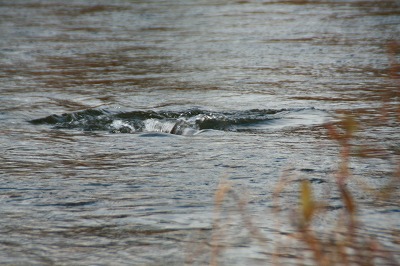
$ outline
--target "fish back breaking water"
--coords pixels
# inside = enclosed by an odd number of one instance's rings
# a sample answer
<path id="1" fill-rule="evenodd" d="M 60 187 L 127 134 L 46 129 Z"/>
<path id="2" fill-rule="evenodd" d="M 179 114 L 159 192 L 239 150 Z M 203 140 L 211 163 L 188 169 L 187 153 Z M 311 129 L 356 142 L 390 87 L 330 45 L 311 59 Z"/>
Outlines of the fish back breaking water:
<path id="1" fill-rule="evenodd" d="M 357 229 L 365 238 L 378 239 L 382 246 L 394 252 L 398 259 L 400 218 L 399 201 L 374 200 L 369 192 L 399 187 L 391 181 L 391 175 L 398 165 L 400 139 L 398 113 L 399 100 L 398 73 L 395 62 L 400 59 L 392 44 L 400 35 L 400 4 L 394 0 L 367 1 L 361 0 L 146 0 L 84 1 L 0 0 L 0 265 L 209 265 L 212 252 L 219 248 L 219 265 L 274 265 L 278 250 L 283 259 L 298 256 L 295 265 L 304 263 L 301 251 L 290 249 L 293 216 L 298 210 L 300 184 L 303 179 L 310 180 L 316 200 L 327 207 L 322 216 L 316 217 L 313 227 L 322 232 L 337 224 L 345 207 L 336 189 L 335 178 L 340 162 L 338 143 L 327 137 L 326 123 L 345 114 L 361 123 L 351 142 L 351 176 L 347 185 L 357 205 L 357 216 L 363 226 Z M 229 184 L 240 197 L 247 216 L 240 216 L 229 194 L 221 206 L 216 206 L 215 193 L 221 181 Z M 242 218 L 249 218 L 252 225 L 267 237 L 266 247 L 260 248 Z M 214 231 L 218 207 L 224 215 L 223 240 Z M 281 218 L 274 212 L 278 206 L 283 210 Z M 281 182 L 292 180 L 283 190 Z M 364 150 L 370 151 L 374 156 L 365 156 Z"/>
<path id="2" fill-rule="evenodd" d="M 181 112 L 171 111 L 144 111 L 114 112 L 110 110 L 102 109 L 92 109 L 71 113 L 67 113 L 60 115 L 52 115 L 42 118 L 31 120 L 30 123 L 37 125 L 48 124 L 57 129 L 75 129 L 87 131 L 105 130 L 115 133 L 154 132 L 170 133 L 180 135 L 188 135 L 198 133 L 203 130 L 212 130 L 235 131 L 249 132 L 267 130 L 270 128 L 285 127 L 294 127 L 302 125 L 315 125 L 323 123 L 328 117 L 327 113 L 313 108 L 303 109 L 287 109 L 275 110 L 269 109 L 263 110 L 255 109 L 246 111 L 226 112 L 213 112 L 197 109 L 193 109 Z"/>

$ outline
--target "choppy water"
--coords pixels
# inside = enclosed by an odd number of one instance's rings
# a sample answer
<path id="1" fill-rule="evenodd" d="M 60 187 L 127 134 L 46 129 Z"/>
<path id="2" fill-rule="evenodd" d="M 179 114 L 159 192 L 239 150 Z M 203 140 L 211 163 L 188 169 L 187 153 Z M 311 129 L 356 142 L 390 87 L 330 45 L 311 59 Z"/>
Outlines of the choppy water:
<path id="1" fill-rule="evenodd" d="M 262 110 L 256 109 L 244 111 L 226 112 L 213 112 L 196 109 L 182 111 L 178 112 L 174 111 L 144 111 L 118 112 L 114 113 L 107 110 L 101 110 L 89 109 L 73 113 L 67 113 L 60 115 L 53 115 L 42 118 L 31 120 L 31 124 L 47 124 L 52 125 L 56 129 L 80 129 L 86 131 L 92 131 L 107 130 L 114 133 L 160 132 L 181 135 L 192 135 L 200 133 L 206 130 L 216 130 L 248 132 L 272 129 L 278 127 L 293 127 L 301 125 L 308 125 L 325 123 L 324 119 L 328 118 L 328 114 L 312 108 L 308 110 L 306 109 L 290 110 L 285 109 L 279 110 Z"/>
<path id="2" fill-rule="evenodd" d="M 398 163 L 399 145 L 399 94 L 398 73 L 390 69 L 391 62 L 399 57 L 399 53 L 390 54 L 389 44 L 400 36 L 400 4 L 396 1 L 139 1 L 22 1 L 0 1 L 0 214 L 0 263 L 15 265 L 173 265 L 209 263 L 215 217 L 215 192 L 222 178 L 229 180 L 234 188 L 248 203 L 246 208 L 254 223 L 272 243 L 281 241 L 281 232 L 290 230 L 290 214 L 298 201 L 298 181 L 305 178 L 311 180 L 317 196 L 329 202 L 329 211 L 316 220 L 316 228 L 329 227 L 338 220 L 342 205 L 335 188 L 334 177 L 339 161 L 337 143 L 328 138 L 324 123 L 335 120 L 338 113 L 351 113 L 364 123 L 357 141 L 377 152 L 370 158 L 355 158 L 351 165 L 353 179 L 348 183 L 359 206 L 364 235 L 375 237 L 399 259 L 399 201 L 374 201 L 363 185 L 379 189 L 389 183 Z M 271 263 L 274 244 L 261 250 L 238 217 L 229 216 L 231 234 L 222 239 L 229 245 L 219 257 L 222 265 L 253 265 Z M 282 176 L 289 176 L 294 180 L 279 197 L 285 213 L 278 223 L 273 208 L 276 203 L 275 191 Z M 379 119 L 384 110 L 387 120 Z"/>

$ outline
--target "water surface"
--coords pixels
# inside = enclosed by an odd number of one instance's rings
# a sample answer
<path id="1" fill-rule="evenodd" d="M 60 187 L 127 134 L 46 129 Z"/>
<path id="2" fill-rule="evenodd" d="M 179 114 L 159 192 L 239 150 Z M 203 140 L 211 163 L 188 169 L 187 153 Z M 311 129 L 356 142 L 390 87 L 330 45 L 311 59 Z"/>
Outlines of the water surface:
<path id="1" fill-rule="evenodd" d="M 275 241 L 281 241 L 284 232 L 290 231 L 289 215 L 298 201 L 299 180 L 310 179 L 318 197 L 329 201 L 329 211 L 316 220 L 316 228 L 325 229 L 336 223 L 343 207 L 335 187 L 334 178 L 339 162 L 337 143 L 328 138 L 324 124 L 336 120 L 338 114 L 351 113 L 364 123 L 357 138 L 361 144 L 379 148 L 374 157 L 353 159 L 351 166 L 353 179 L 349 183 L 360 210 L 363 234 L 375 237 L 398 257 L 399 203 L 391 201 L 375 202 L 359 183 L 380 189 L 390 182 L 399 154 L 398 108 L 399 102 L 398 75 L 389 68 L 398 55 L 390 53 L 390 43 L 398 38 L 400 31 L 400 7 L 397 1 L 150 1 L 6 1 L 0 1 L 0 149 L 0 263 L 17 265 L 176 265 L 209 263 L 215 217 L 215 192 L 222 178 L 229 180 L 234 188 L 248 203 L 246 208 L 256 225 L 271 242 L 262 250 L 249 235 L 239 217 L 231 216 L 228 236 L 221 241 L 229 246 L 219 258 L 222 265 L 264 265 L 271 261 Z M 284 226 L 277 226 L 274 192 L 283 175 L 294 179 L 279 198 L 286 213 L 281 216 Z M 228 200 L 225 211 L 230 211 L 235 203 Z M 380 120 L 383 105 L 388 121 Z"/>

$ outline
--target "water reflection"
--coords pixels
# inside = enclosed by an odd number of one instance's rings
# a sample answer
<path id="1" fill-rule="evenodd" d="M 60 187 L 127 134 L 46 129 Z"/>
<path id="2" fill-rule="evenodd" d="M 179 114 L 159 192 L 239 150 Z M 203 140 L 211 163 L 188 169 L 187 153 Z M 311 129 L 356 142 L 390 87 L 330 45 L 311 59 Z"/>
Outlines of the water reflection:
<path id="1" fill-rule="evenodd" d="M 112 2 L 54 1 L 50 3 L 23 1 L 0 4 L 0 107 L 1 179 L 0 258 L 4 264 L 97 264 L 179 265 L 209 263 L 214 246 L 215 192 L 221 177 L 226 177 L 247 202 L 247 210 L 254 224 L 271 242 L 260 248 L 246 226 L 234 202 L 227 200 L 221 211 L 226 215 L 226 238 L 221 238 L 220 263 L 229 265 L 264 264 L 273 262 L 277 242 L 283 246 L 278 256 L 298 263 L 300 250 L 290 249 L 290 225 L 284 223 L 298 201 L 298 186 L 302 179 L 310 179 L 317 197 L 330 202 L 325 215 L 316 224 L 317 228 L 329 227 L 344 207 L 332 181 L 338 162 L 338 147 L 327 135 L 323 124 L 337 114 L 356 117 L 360 126 L 352 161 L 353 176 L 373 188 L 380 189 L 390 182 L 398 157 L 399 92 L 398 87 L 398 45 L 391 41 L 399 36 L 400 10 L 397 1 L 167 1 L 120 1 Z M 351 181 L 349 185 L 361 209 L 360 218 L 367 225 L 361 230 L 366 236 L 377 237 L 388 250 L 397 251 L 398 208 L 393 200 L 371 200 L 369 194 Z M 135 134 L 113 134 L 128 131 L 148 119 L 147 128 L 172 130 L 182 115 L 194 130 L 210 129 L 214 130 L 188 137 L 142 132 Z M 279 197 L 285 215 L 281 226 L 277 226 L 274 193 L 281 176 L 292 176 L 294 180 Z M 195 115 L 214 117 L 196 126 Z M 42 118 L 42 123 L 34 124 L 27 122 Z M 201 111 L 192 116 L 186 113 L 194 110 Z"/>

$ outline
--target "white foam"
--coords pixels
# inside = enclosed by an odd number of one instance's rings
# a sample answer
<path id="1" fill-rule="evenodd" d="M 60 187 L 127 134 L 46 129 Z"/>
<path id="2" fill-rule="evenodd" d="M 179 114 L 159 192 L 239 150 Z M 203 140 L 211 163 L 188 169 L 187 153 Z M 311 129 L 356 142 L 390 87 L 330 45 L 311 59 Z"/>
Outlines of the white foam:
<path id="1" fill-rule="evenodd" d="M 111 131 L 122 132 L 135 132 L 135 128 L 131 125 L 121 120 L 114 120 L 110 126 L 111 130 Z"/>
<path id="2" fill-rule="evenodd" d="M 157 132 L 170 133 L 174 127 L 176 123 L 167 121 L 161 121 L 154 119 L 148 119 L 144 121 L 144 127 L 143 131 L 150 132 Z"/>

